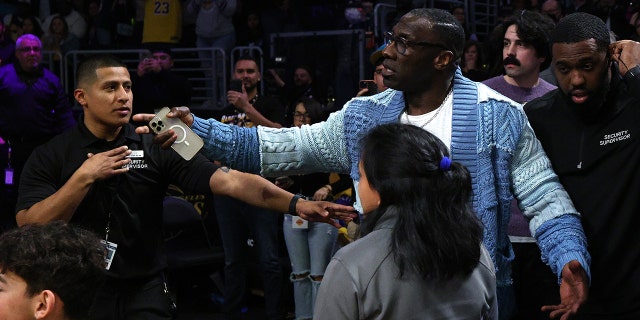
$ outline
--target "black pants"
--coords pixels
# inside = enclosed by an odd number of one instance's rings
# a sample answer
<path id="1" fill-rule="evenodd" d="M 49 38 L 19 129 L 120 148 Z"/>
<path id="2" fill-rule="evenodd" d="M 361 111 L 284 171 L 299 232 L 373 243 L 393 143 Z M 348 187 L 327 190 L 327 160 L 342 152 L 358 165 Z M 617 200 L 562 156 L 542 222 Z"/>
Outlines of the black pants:
<path id="1" fill-rule="evenodd" d="M 164 277 L 160 274 L 154 277 L 141 280 L 123 280 L 109 279 L 99 291 L 91 309 L 90 318 L 94 320 L 165 320 L 174 319 L 173 310 L 174 305 L 170 295 L 165 290 Z"/>
<path id="2" fill-rule="evenodd" d="M 516 296 L 517 314 L 513 319 L 522 320 L 549 320 L 549 312 L 543 312 L 539 309 L 544 305 L 555 305 L 560 303 L 559 288 L 557 277 L 546 264 L 541 261 L 541 253 L 536 243 L 512 243 L 515 256 L 513 263 L 512 275 Z"/>

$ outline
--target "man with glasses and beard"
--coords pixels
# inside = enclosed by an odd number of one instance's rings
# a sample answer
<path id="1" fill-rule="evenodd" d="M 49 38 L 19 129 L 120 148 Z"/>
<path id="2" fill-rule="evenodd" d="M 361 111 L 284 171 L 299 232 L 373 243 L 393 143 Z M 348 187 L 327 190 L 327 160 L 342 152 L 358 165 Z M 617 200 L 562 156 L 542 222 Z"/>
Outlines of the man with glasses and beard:
<path id="1" fill-rule="evenodd" d="M 640 245 L 640 232 L 636 229 L 640 222 L 640 198 L 637 194 L 640 186 L 640 43 L 628 40 L 610 43 L 609 31 L 603 21 L 593 15 L 579 12 L 567 16 L 560 21 L 552 34 L 552 62 L 559 89 L 528 103 L 525 108 L 529 121 L 552 163 L 554 169 L 582 217 L 582 221 L 592 257 L 592 280 L 588 298 L 578 313 L 580 319 L 640 319 Z M 556 308 L 547 308 L 553 317 Z"/>
<path id="2" fill-rule="evenodd" d="M 242 128 L 226 125 L 212 119 L 205 120 L 191 115 L 187 108 L 174 108 L 170 116 L 179 117 L 191 126 L 205 140 L 204 155 L 211 159 L 219 159 L 250 172 L 259 172 L 266 176 L 320 172 L 350 173 L 357 191 L 360 180 L 358 165 L 361 154 L 360 140 L 373 128 L 381 124 L 398 122 L 417 126 L 437 136 L 451 152 L 453 159 L 467 167 L 472 177 L 474 210 L 484 225 L 484 244 L 489 251 L 496 269 L 496 280 L 500 319 L 510 319 L 514 307 L 511 274 L 512 249 L 506 230 L 509 222 L 511 200 L 515 197 L 526 215 L 547 263 L 562 282 L 562 305 L 556 307 L 567 316 L 575 311 L 584 300 L 589 280 L 589 257 L 579 215 L 552 169 L 548 159 L 529 125 L 520 105 L 484 85 L 465 78 L 456 62 L 462 55 L 465 39 L 463 28 L 452 14 L 443 10 L 419 8 L 406 13 L 386 36 L 387 45 L 383 52 L 383 79 L 389 89 L 372 96 L 353 98 L 341 109 L 331 114 L 326 121 L 299 128 Z M 159 135 L 155 141 L 168 148 L 177 136 L 169 130 L 166 135 Z M 416 315 L 424 314 L 429 306 L 427 302 L 416 305 Z M 154 116 L 139 114 L 133 118 L 137 121 L 148 121 Z M 138 127 L 137 133 L 149 132 L 147 127 Z M 360 206 L 360 195 L 356 194 L 356 207 Z M 316 308 L 330 308 L 334 306 L 316 306 Z"/>

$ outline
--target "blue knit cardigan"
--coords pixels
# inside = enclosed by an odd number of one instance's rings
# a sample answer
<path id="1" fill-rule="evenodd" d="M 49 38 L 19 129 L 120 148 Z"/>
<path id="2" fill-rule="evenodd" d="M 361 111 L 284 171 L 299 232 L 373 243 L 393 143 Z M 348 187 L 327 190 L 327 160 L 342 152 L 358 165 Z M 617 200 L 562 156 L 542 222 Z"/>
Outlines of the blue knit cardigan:
<path id="1" fill-rule="evenodd" d="M 454 78 L 452 134 L 451 150 L 452 159 L 465 165 L 471 173 L 474 194 L 473 206 L 484 225 L 484 244 L 490 253 L 496 269 L 498 287 L 511 285 L 511 264 L 513 253 L 506 229 L 510 218 L 510 203 L 515 195 L 525 216 L 531 219 L 530 228 L 542 252 L 543 259 L 560 278 L 562 267 L 571 260 L 577 260 L 590 276 L 590 257 L 586 249 L 586 240 L 580 221 L 579 215 L 551 167 L 549 160 L 529 125 L 521 106 L 487 87 L 464 78 L 458 68 Z M 219 160 L 235 169 L 270 176 L 322 172 L 350 173 L 356 187 L 359 180 L 358 167 L 360 152 L 359 140 L 376 125 L 398 121 L 405 107 L 403 93 L 390 89 L 377 95 L 352 99 L 339 111 L 332 113 L 327 121 L 302 128 L 243 128 L 222 124 L 212 119 L 206 120 L 195 117 L 193 130 L 205 140 L 204 155 L 211 159 Z"/>

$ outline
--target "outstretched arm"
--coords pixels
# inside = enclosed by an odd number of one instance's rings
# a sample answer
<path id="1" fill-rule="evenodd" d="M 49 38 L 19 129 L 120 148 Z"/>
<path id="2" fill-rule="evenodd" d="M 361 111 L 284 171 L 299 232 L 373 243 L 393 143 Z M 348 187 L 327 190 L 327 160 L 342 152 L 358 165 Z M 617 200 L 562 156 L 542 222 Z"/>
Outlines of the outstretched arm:
<path id="1" fill-rule="evenodd" d="M 187 107 L 178 107 L 173 109 L 167 116 L 179 118 L 188 125 L 192 127 L 193 131 L 204 140 L 205 144 L 201 152 L 210 160 L 217 160 L 243 172 L 260 173 L 264 176 L 273 177 L 294 174 L 303 174 L 315 172 L 330 172 L 349 173 L 351 161 L 347 154 L 346 140 L 344 136 L 343 110 L 332 113 L 326 121 L 299 128 L 269 128 L 261 126 L 252 128 L 245 128 L 224 124 L 212 119 L 201 119 L 192 115 Z M 172 130 L 168 131 L 155 137 L 153 142 L 161 144 L 163 148 L 169 148 L 178 136 Z M 133 120 L 147 123 L 153 118 L 153 114 L 135 114 Z M 142 134 L 151 132 L 147 126 L 136 127 L 136 133 Z"/>
<path id="2" fill-rule="evenodd" d="M 245 173 L 227 168 L 228 167 L 222 167 L 213 174 L 210 179 L 210 186 L 213 193 L 230 196 L 252 205 L 285 213 L 289 212 L 290 206 L 294 195 L 282 189 L 265 179 L 257 175 Z M 319 201 L 310 201 L 299 199 L 295 205 L 295 209 L 296 213 L 305 219 L 310 221 L 323 222 L 331 224 L 339 228 L 340 224 L 331 219 L 339 219 L 349 221 L 357 216 L 353 207 L 336 204 L 331 202 Z"/>
<path id="3" fill-rule="evenodd" d="M 587 251 L 587 242 L 581 223 L 579 214 L 574 207 L 568 194 L 560 183 L 558 177 L 553 171 L 549 160 L 528 123 L 525 124 L 512 164 L 513 189 L 525 216 L 530 218 L 530 229 L 537 241 L 542 253 L 542 260 L 549 265 L 553 272 L 557 274 L 561 285 L 561 305 L 553 307 L 554 316 L 563 314 L 563 320 L 575 312 L 586 299 L 590 276 L 590 256 Z"/>
<path id="4" fill-rule="evenodd" d="M 179 118 L 186 124 L 192 128 L 196 134 L 202 138 L 205 144 L 201 152 L 207 158 L 214 161 L 219 161 L 234 168 L 245 172 L 256 173 L 260 172 L 260 149 L 256 128 L 245 128 L 221 123 L 213 119 L 206 120 L 194 117 L 190 112 L 189 107 L 175 107 L 166 115 L 171 118 Z M 172 130 L 167 130 L 166 132 L 155 136 L 153 141 L 165 149 L 169 148 L 173 142 L 177 140 L 177 134 Z M 133 121 L 147 123 L 155 116 L 152 114 L 137 114 L 133 116 Z M 136 128 L 136 133 L 143 134 L 151 132 L 147 126 L 143 125 Z"/>
<path id="5" fill-rule="evenodd" d="M 589 281 L 586 273 L 580 264 L 574 260 L 565 265 L 562 271 L 562 277 L 560 285 L 560 291 L 561 303 L 558 305 L 552 305 L 544 306 L 540 309 L 543 311 L 550 311 L 550 318 L 556 318 L 560 315 L 560 320 L 568 320 L 572 315 L 576 314 L 579 308 L 585 301 L 588 295 L 588 283 Z"/>
<path id="6" fill-rule="evenodd" d="M 64 185 L 54 193 L 41 201 L 36 203 L 27 209 L 21 210 L 16 214 L 16 221 L 19 226 L 32 223 L 44 223 L 55 220 L 60 220 L 69 221 L 94 182 L 127 172 L 129 168 L 123 168 L 123 166 L 132 160 L 126 158 L 131 152 L 126 146 L 120 147 L 104 152 L 96 154 L 89 154 L 87 160 L 81 165 Z"/>

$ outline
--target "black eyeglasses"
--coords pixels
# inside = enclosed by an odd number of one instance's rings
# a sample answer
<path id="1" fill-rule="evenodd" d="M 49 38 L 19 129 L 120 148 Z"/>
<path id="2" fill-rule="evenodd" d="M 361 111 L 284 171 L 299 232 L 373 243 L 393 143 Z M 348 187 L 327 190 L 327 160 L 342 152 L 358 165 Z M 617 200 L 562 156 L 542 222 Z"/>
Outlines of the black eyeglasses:
<path id="1" fill-rule="evenodd" d="M 391 45 L 392 41 L 395 45 L 395 49 L 401 54 L 404 55 L 408 47 L 419 46 L 428 46 L 437 47 L 441 48 L 445 50 L 450 50 L 441 44 L 432 43 L 428 42 L 420 42 L 412 41 L 402 37 L 398 37 L 394 36 L 392 32 L 389 31 L 384 33 L 385 42 L 387 46 Z"/>
<path id="2" fill-rule="evenodd" d="M 294 112 L 294 118 L 302 118 L 300 119 L 310 118 L 310 117 L 309 113 L 304 113 Z"/>
<path id="3" fill-rule="evenodd" d="M 41 47 L 33 46 L 30 47 L 28 46 L 24 47 L 21 47 L 16 49 L 20 52 L 27 53 L 32 51 L 37 53 L 41 51 Z"/>

